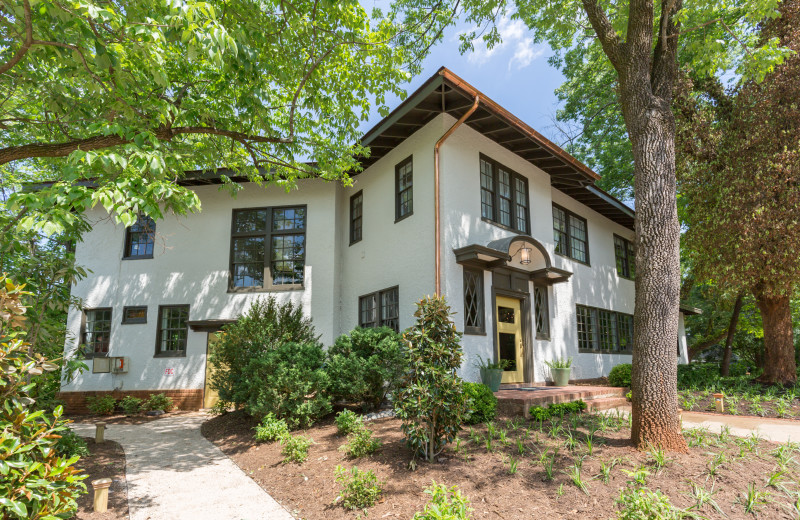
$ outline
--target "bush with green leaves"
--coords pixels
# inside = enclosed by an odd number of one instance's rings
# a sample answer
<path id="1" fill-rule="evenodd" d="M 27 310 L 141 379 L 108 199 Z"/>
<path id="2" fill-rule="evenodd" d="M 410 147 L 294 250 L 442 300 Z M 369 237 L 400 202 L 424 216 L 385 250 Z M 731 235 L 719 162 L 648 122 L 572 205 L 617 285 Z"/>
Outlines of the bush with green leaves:
<path id="1" fill-rule="evenodd" d="M 453 486 L 448 489 L 445 485 L 437 484 L 433 481 L 431 486 L 425 489 L 425 493 L 429 494 L 431 498 L 422 512 L 418 512 L 414 515 L 413 520 L 466 520 L 470 518 L 473 510 L 470 506 L 469 498 L 463 495 L 457 486 Z"/>
<path id="2" fill-rule="evenodd" d="M 336 482 L 342 484 L 342 489 L 339 496 L 342 506 L 348 509 L 365 509 L 376 504 L 382 493 L 382 484 L 377 479 L 376 475 L 370 470 L 363 471 L 354 466 L 349 472 L 341 466 L 336 466 Z"/>
<path id="3" fill-rule="evenodd" d="M 580 413 L 586 409 L 587 405 L 584 401 L 580 399 L 576 401 L 561 403 L 552 403 L 545 407 L 534 405 L 529 408 L 529 414 L 532 419 L 539 421 L 547 420 L 552 417 L 563 417 L 571 414 Z"/>
<path id="4" fill-rule="evenodd" d="M 609 383 L 611 386 L 618 387 L 631 387 L 631 378 L 632 364 L 625 364 L 619 364 L 612 367 L 608 377 Z"/>
<path id="5" fill-rule="evenodd" d="M 480 383 L 463 382 L 463 386 L 468 399 L 468 406 L 469 414 L 465 421 L 466 424 L 478 424 L 492 421 L 496 416 L 496 409 L 498 401 L 489 387 Z"/>
<path id="6" fill-rule="evenodd" d="M 131 395 L 127 395 L 120 400 L 119 405 L 125 415 L 129 416 L 138 414 L 142 411 L 144 400 Z"/>
<path id="7" fill-rule="evenodd" d="M 117 400 L 111 394 L 104 394 L 106 395 L 88 396 L 86 400 L 87 407 L 92 414 L 99 415 L 110 415 L 114 413 L 117 405 Z"/>
<path id="8" fill-rule="evenodd" d="M 356 328 L 347 335 L 341 335 L 329 349 L 326 369 L 331 381 L 329 391 L 334 400 L 341 400 L 360 405 L 369 409 L 377 409 L 389 394 L 394 392 L 407 370 L 407 364 L 401 335 L 386 326 L 377 328 Z"/>
<path id="9" fill-rule="evenodd" d="M 347 435 L 364 427 L 363 418 L 359 415 L 350 410 L 343 410 L 336 415 L 335 422 L 339 435 Z"/>
<path id="10" fill-rule="evenodd" d="M 264 417 L 259 425 L 255 427 L 255 440 L 262 442 L 274 442 L 282 439 L 289 434 L 289 429 L 285 421 L 281 419 L 277 419 L 274 414 L 270 413 Z"/>
<path id="11" fill-rule="evenodd" d="M 297 463 L 299 464 L 307 460 L 309 448 L 313 443 L 312 439 L 308 437 L 300 435 L 285 435 L 280 439 L 281 447 L 281 453 L 284 457 L 283 463 Z"/>
<path id="12" fill-rule="evenodd" d="M 39 354 L 29 354 L 30 345 L 25 341 L 24 325 L 26 308 L 20 299 L 28 293 L 0 274 L 0 402 L 0 447 L 0 518 L 7 520 L 38 520 L 70 517 L 77 508 L 76 498 L 86 492 L 84 478 L 75 466 L 80 457 L 76 454 L 70 455 L 63 453 L 77 448 L 70 441 L 58 448 L 58 437 L 68 432 L 68 422 L 62 418 L 62 407 L 58 406 L 52 411 L 40 409 L 35 399 L 37 385 L 47 379 L 44 374 L 57 371 L 59 367 Z"/>
<path id="13" fill-rule="evenodd" d="M 402 422 L 402 430 L 409 446 L 419 457 L 430 461 L 442 451 L 446 445 L 456 437 L 467 413 L 467 397 L 456 371 L 460 366 L 463 353 L 459 343 L 461 336 L 452 321 L 450 309 L 443 296 L 425 297 L 417 303 L 416 322 L 404 335 L 410 368 L 394 397 L 394 412 Z"/>
<path id="14" fill-rule="evenodd" d="M 679 509 L 672 505 L 668 497 L 659 490 L 653 491 L 647 488 L 636 486 L 622 489 L 617 500 L 618 508 L 617 520 L 678 520 L 687 517 L 686 512 Z"/>
<path id="15" fill-rule="evenodd" d="M 160 410 L 166 412 L 170 412 L 174 407 L 173 399 L 162 393 L 157 394 L 151 394 L 148 399 L 143 405 L 143 409 L 147 411 L 153 411 Z"/>
<path id="16" fill-rule="evenodd" d="M 90 455 L 86 441 L 69 428 L 60 433 L 62 437 L 57 440 L 55 447 L 56 452 L 60 455 L 68 458 L 74 456 L 84 457 Z"/>
<path id="17" fill-rule="evenodd" d="M 340 448 L 346 455 L 352 458 L 359 458 L 373 453 L 379 449 L 382 444 L 380 440 L 372 438 L 373 432 L 362 425 L 361 427 L 351 432 L 348 436 L 348 442 Z"/>

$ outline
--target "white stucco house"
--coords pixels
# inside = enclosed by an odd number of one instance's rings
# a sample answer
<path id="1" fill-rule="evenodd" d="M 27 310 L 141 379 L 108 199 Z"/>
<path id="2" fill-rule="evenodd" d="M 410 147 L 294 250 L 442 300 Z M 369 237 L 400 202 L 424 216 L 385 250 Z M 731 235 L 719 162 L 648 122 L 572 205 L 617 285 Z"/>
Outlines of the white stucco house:
<path id="1" fill-rule="evenodd" d="M 387 325 L 400 331 L 412 325 L 416 300 L 438 291 L 449 299 L 457 328 L 464 332 L 462 377 L 478 381 L 477 358 L 509 360 L 504 383 L 537 384 L 551 380 L 545 361 L 572 356 L 574 380 L 606 376 L 613 365 L 631 361 L 634 296 L 634 211 L 596 186 L 598 175 L 444 67 L 362 138 L 373 152 L 350 187 L 320 180 L 303 180 L 294 192 L 247 183 L 235 198 L 219 188 L 219 172 L 188 173 L 182 183 L 195 190 L 203 205 L 200 213 L 148 223 L 143 219 L 130 229 L 114 223 L 101 208 L 88 213 L 93 228 L 76 247 L 76 260 L 92 272 L 71 291 L 85 306 L 69 313 L 67 355 L 82 344 L 92 369 L 63 386 L 61 396 L 70 408 L 81 409 L 87 395 L 114 391 L 130 394 L 164 391 L 185 408 L 200 408 L 206 395 L 206 356 L 209 337 L 248 308 L 254 300 L 270 295 L 301 304 L 326 344 L 357 326 Z M 676 355 L 686 362 L 686 345 L 681 312 Z"/>

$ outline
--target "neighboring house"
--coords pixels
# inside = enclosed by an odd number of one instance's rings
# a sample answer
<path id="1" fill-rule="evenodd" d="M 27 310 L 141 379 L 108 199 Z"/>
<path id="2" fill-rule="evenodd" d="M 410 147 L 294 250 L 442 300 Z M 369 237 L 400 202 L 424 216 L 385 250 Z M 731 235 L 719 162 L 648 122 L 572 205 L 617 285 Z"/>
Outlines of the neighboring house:
<path id="1" fill-rule="evenodd" d="M 303 180 L 294 192 L 247 183 L 235 199 L 219 187 L 219 172 L 188 174 L 181 183 L 194 189 L 203 204 L 201 213 L 154 222 L 143 219 L 128 229 L 113 222 L 101 208 L 87 213 L 93 228 L 77 246 L 76 261 L 92 271 L 71 293 L 84 301 L 84 309 L 69 313 L 67 354 L 83 343 L 92 369 L 61 389 L 69 408 L 80 409 L 90 393 L 116 391 L 135 394 L 163 390 L 188 409 L 210 404 L 211 392 L 206 392 L 207 344 L 221 326 L 243 313 L 257 299 L 270 295 L 302 305 L 326 344 L 357 326 L 388 326 L 400 331 L 412 325 L 416 301 L 440 288 L 452 307 L 465 354 L 461 375 L 478 381 L 477 359 L 510 360 L 504 383 L 540 384 L 551 379 L 544 361 L 572 356 L 574 380 L 605 376 L 615 364 L 631 362 L 634 301 L 634 211 L 594 185 L 599 176 L 444 67 L 362 138 L 373 152 L 350 187 L 320 180 Z M 675 352 L 682 363 L 687 359 L 682 313 Z M 439 152 L 439 203 L 436 208 L 436 148 Z"/>

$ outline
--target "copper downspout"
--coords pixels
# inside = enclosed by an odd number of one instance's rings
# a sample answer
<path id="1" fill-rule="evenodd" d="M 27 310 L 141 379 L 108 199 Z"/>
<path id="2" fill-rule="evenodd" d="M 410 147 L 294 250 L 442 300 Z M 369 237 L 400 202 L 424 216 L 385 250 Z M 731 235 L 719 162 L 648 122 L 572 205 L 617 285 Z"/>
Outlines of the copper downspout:
<path id="1" fill-rule="evenodd" d="M 436 143 L 434 149 L 434 190 L 435 224 L 435 295 L 441 295 L 441 274 L 440 215 L 440 172 L 439 161 L 440 155 L 439 151 L 442 144 L 458 127 L 462 125 L 465 121 L 478 107 L 480 100 L 480 96 L 476 94 L 474 102 L 470 109 L 455 123 L 451 127 Z"/>

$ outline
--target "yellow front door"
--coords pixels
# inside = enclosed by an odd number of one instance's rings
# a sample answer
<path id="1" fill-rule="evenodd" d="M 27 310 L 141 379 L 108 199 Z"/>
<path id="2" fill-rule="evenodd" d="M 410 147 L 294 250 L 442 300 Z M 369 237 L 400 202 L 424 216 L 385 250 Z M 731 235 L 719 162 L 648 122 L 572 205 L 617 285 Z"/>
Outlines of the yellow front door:
<path id="1" fill-rule="evenodd" d="M 501 383 L 515 383 L 524 382 L 524 375 L 523 371 L 524 361 L 523 338 L 521 322 L 521 303 L 519 299 L 497 296 L 496 301 L 497 342 L 498 360 L 509 362 L 504 370 Z"/>
<path id="2" fill-rule="evenodd" d="M 212 408 L 217 403 L 219 399 L 217 391 L 212 389 L 210 385 L 213 372 L 213 368 L 209 360 L 209 354 L 214 343 L 218 337 L 216 333 L 209 333 L 207 341 L 206 373 L 205 376 L 204 399 L 203 408 Z"/>

